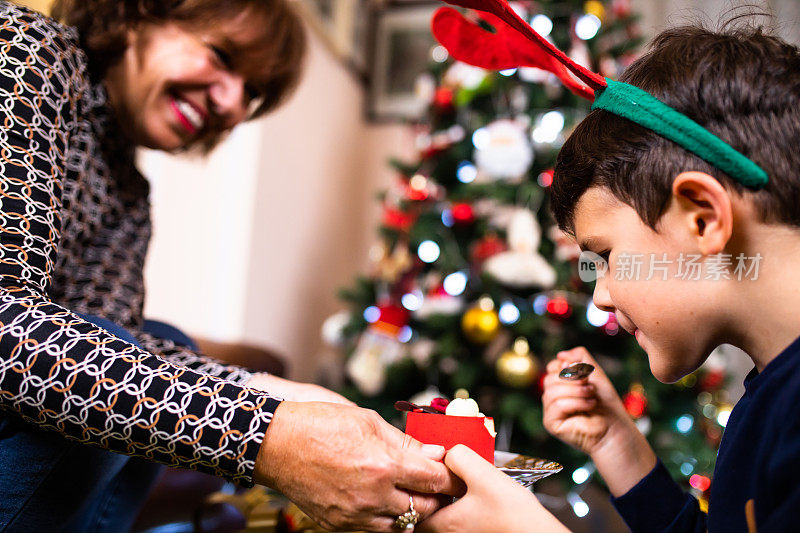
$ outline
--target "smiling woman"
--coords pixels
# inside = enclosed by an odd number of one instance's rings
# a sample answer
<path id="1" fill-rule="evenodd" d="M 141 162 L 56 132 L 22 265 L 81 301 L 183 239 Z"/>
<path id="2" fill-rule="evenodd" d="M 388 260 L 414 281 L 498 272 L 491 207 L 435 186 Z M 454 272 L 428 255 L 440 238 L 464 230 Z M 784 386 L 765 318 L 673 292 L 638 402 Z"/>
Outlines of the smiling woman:
<path id="1" fill-rule="evenodd" d="M 56 0 L 53 15 L 78 30 L 80 43 L 88 56 L 88 73 L 94 81 L 103 81 L 111 104 L 127 137 L 136 144 L 150 148 L 173 151 L 197 145 L 210 149 L 236 124 L 275 109 L 291 91 L 299 79 L 305 47 L 303 28 L 292 7 L 286 1 L 242 0 L 187 0 L 176 2 L 158 1 Z"/>
<path id="2" fill-rule="evenodd" d="M 237 124 L 275 108 L 296 83 L 305 44 L 301 24 L 286 0 L 61 0 L 54 12 L 74 28 L 0 0 L 0 154 L 0 392 L 0 531 L 127 531 L 162 463 L 221 476 L 247 486 L 260 482 L 281 491 L 319 522 L 336 529 L 390 531 L 395 517 L 408 511 L 410 490 L 420 515 L 429 516 L 439 503 L 431 493 L 456 490 L 441 461 L 444 449 L 424 450 L 372 412 L 356 407 L 336 393 L 311 384 L 299 384 L 218 361 L 196 352 L 185 334 L 145 321 L 143 268 L 151 231 L 147 182 L 135 167 L 134 154 L 138 144 L 169 151 L 209 146 Z M 194 265 L 177 256 L 168 267 L 182 274 Z M 214 281 L 227 290 L 229 279 Z"/>

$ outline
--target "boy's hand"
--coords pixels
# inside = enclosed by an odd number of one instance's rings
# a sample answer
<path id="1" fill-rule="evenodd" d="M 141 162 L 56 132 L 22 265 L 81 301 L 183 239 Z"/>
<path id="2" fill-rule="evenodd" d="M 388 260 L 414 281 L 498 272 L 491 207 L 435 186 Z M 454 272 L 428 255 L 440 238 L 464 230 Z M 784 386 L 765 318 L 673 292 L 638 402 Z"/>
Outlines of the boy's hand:
<path id="1" fill-rule="evenodd" d="M 630 431 L 630 419 L 619 396 L 607 376 L 585 348 L 581 347 L 558 353 L 556 358 L 547 365 L 547 374 L 544 380 L 544 390 L 542 398 L 544 410 L 544 427 L 554 436 L 589 455 L 609 436 L 609 431 Z M 564 368 L 578 362 L 591 363 L 596 369 L 589 377 L 573 381 L 559 379 L 559 372 Z"/>
<path id="2" fill-rule="evenodd" d="M 544 509 L 530 491 L 521 486 L 466 446 L 456 445 L 446 454 L 445 465 L 467 485 L 467 494 L 455 503 L 439 510 L 416 528 L 421 533 L 435 532 L 458 533 L 481 533 L 490 531 L 494 533 L 512 533 L 556 531 L 561 532 L 568 531 L 549 512 Z"/>
<path id="3" fill-rule="evenodd" d="M 624 407 L 623 403 L 607 376 L 585 348 L 580 347 L 567 351 L 561 352 L 547 366 L 547 375 L 544 381 L 543 403 L 544 409 L 544 426 L 552 435 L 586 453 L 591 457 L 613 494 L 620 497 L 652 470 L 656 463 L 656 457 L 643 435 L 639 431 Z M 565 367 L 577 362 L 584 362 L 594 365 L 596 369 L 589 377 L 574 381 L 561 380 L 557 374 Z"/>

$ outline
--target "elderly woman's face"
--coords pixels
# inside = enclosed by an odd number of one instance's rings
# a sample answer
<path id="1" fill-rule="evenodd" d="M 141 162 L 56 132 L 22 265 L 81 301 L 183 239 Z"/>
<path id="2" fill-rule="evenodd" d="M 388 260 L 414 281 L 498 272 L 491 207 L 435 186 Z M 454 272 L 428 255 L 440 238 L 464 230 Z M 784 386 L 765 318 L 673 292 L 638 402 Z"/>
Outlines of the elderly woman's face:
<path id="1" fill-rule="evenodd" d="M 226 35 L 219 30 L 191 31 L 175 24 L 145 25 L 129 32 L 129 45 L 121 61 L 110 68 L 105 79 L 109 100 L 118 117 L 120 125 L 128 137 L 138 145 L 160 150 L 173 151 L 185 148 L 201 138 L 215 135 L 231 129 L 246 118 L 253 94 L 248 88 L 247 73 L 233 68 L 233 60 L 230 56 L 231 43 L 242 36 Z"/>

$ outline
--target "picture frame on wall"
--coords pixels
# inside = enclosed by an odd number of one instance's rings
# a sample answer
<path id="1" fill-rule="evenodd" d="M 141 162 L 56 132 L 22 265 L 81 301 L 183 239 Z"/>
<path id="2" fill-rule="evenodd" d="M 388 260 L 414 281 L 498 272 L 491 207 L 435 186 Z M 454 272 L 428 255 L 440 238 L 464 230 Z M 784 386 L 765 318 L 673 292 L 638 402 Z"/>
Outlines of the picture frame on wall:
<path id="1" fill-rule="evenodd" d="M 381 5 L 375 0 L 298 0 L 297 4 L 301 13 L 308 22 L 310 27 L 332 54 L 359 77 L 362 81 L 366 80 L 368 65 L 367 55 L 369 34 L 369 23 L 376 5 Z"/>
<path id="2" fill-rule="evenodd" d="M 415 95 L 416 80 L 426 71 L 431 59 L 431 51 L 437 45 L 430 29 L 430 21 L 440 2 L 422 2 L 410 0 L 395 0 L 377 11 L 372 22 L 373 30 L 370 61 L 367 112 L 370 119 L 378 121 L 413 121 L 422 118 L 427 104 Z"/>

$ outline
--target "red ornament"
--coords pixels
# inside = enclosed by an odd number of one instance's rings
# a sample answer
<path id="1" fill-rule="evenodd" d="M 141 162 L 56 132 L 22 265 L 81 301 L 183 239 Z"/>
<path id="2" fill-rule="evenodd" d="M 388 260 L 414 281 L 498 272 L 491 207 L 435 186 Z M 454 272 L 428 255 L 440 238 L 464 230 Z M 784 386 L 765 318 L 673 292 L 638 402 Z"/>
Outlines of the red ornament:
<path id="1" fill-rule="evenodd" d="M 423 201 L 429 198 L 429 193 L 427 188 L 415 188 L 409 185 L 406 189 L 406 195 L 409 200 L 416 201 Z"/>
<path id="2" fill-rule="evenodd" d="M 409 316 L 409 312 L 403 307 L 391 304 L 378 306 L 379 312 L 379 317 L 377 321 L 371 325 L 371 329 L 382 331 L 390 335 L 396 336 L 402 327 L 408 324 Z"/>
<path id="3" fill-rule="evenodd" d="M 623 19 L 628 18 L 631 14 L 632 10 L 630 0 L 614 0 L 612 3 L 612 11 L 616 18 Z"/>
<path id="4" fill-rule="evenodd" d="M 620 329 L 619 324 L 614 313 L 610 313 L 608 317 L 608 321 L 602 327 L 603 330 L 607 335 L 612 336 L 618 334 Z"/>
<path id="5" fill-rule="evenodd" d="M 540 397 L 543 394 L 544 390 L 544 382 L 548 374 L 547 372 L 541 372 L 537 382 L 537 391 Z"/>
<path id="6" fill-rule="evenodd" d="M 705 475 L 695 474 L 690 477 L 689 482 L 690 486 L 702 492 L 706 491 L 710 488 L 711 484 L 711 479 Z"/>
<path id="7" fill-rule="evenodd" d="M 569 303 L 566 298 L 558 296 L 560 297 L 555 297 L 549 300 L 546 305 L 546 309 L 548 313 L 558 318 L 567 318 L 571 313 L 571 309 Z"/>
<path id="8" fill-rule="evenodd" d="M 467 203 L 461 203 L 457 204 L 454 204 L 451 209 L 452 214 L 454 222 L 461 224 L 469 224 L 474 222 L 475 218 L 474 211 L 471 205 Z"/>
<path id="9" fill-rule="evenodd" d="M 713 390 L 717 390 L 722 387 L 725 377 L 725 373 L 721 370 L 711 370 L 704 373 L 699 382 L 700 389 L 706 391 Z"/>
<path id="10" fill-rule="evenodd" d="M 413 225 L 416 220 L 416 215 L 412 213 L 408 213 L 397 209 L 390 208 L 386 208 L 383 217 L 383 224 L 391 228 L 402 231 L 406 231 Z"/>
<path id="11" fill-rule="evenodd" d="M 538 183 L 543 187 L 548 187 L 553 184 L 554 173 L 554 169 L 548 169 L 539 174 L 538 179 Z"/>
<path id="12" fill-rule="evenodd" d="M 435 106 L 441 109 L 447 109 L 453 106 L 454 96 L 452 89 L 441 87 L 436 90 L 434 97 L 434 102 Z"/>
<path id="13" fill-rule="evenodd" d="M 643 387 L 639 384 L 633 384 L 628 392 L 623 399 L 623 404 L 629 415 L 636 419 L 641 418 L 646 411 L 648 402 Z"/>
<path id="14" fill-rule="evenodd" d="M 479 266 L 487 259 L 497 254 L 507 250 L 507 246 L 504 240 L 499 238 L 496 234 L 490 234 L 485 237 L 473 245 L 471 252 L 471 257 L 474 263 Z"/>

